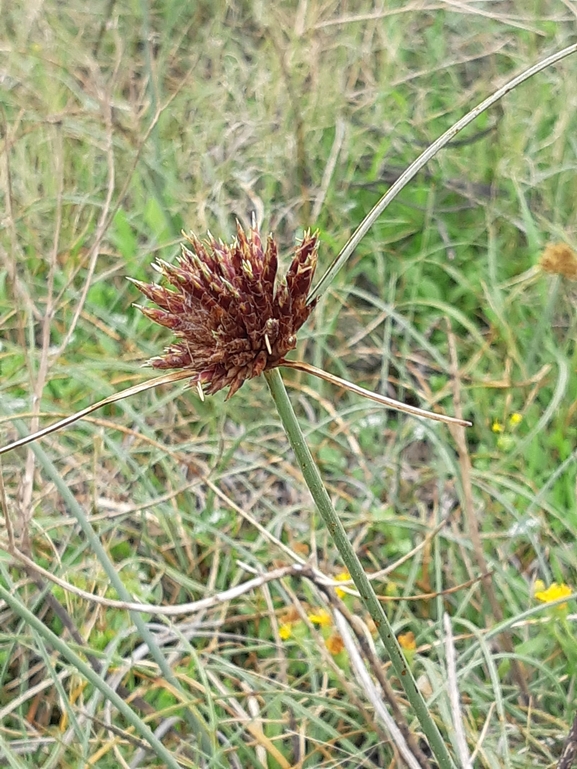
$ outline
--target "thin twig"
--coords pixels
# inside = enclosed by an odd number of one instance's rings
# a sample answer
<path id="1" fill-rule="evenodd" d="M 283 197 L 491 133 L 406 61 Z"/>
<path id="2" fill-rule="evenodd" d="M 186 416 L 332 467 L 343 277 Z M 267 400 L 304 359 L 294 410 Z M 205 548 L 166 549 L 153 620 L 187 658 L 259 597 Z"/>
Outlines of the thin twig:
<path id="1" fill-rule="evenodd" d="M 261 574 L 253 579 L 229 589 L 197 601 L 171 606 L 166 606 L 119 600 L 107 598 L 88 592 L 65 581 L 35 563 L 23 553 L 17 550 L 10 552 L 8 546 L 0 541 L 0 548 L 8 552 L 30 572 L 44 577 L 68 592 L 92 603 L 102 605 L 111 608 L 161 616 L 179 616 L 185 614 L 194 614 L 214 607 L 237 598 L 244 594 L 260 587 L 267 582 L 279 579 L 286 576 L 302 576 L 306 568 L 298 564 L 292 564 Z"/>
<path id="2" fill-rule="evenodd" d="M 481 574 L 488 575 L 492 573 L 485 558 L 475 509 L 472 479 L 472 465 L 466 439 L 465 432 L 462 427 L 451 425 L 449 429 L 456 444 L 461 472 L 461 481 L 463 492 L 463 509 L 466 525 L 473 548 L 474 557 Z M 511 669 L 516 682 L 520 689 L 523 702 L 527 704 L 531 698 L 527 682 L 527 676 L 520 663 L 514 657 L 514 649 L 510 633 L 503 631 L 501 638 L 503 647 L 507 653 L 511 655 Z M 458 359 L 454 334 L 449 325 L 448 334 L 448 341 L 453 389 L 453 401 L 456 415 L 462 414 L 461 394 Z M 490 604 L 492 613 L 497 623 L 503 620 L 503 611 L 494 590 L 491 576 L 483 576 L 483 587 Z"/>
<path id="3" fill-rule="evenodd" d="M 454 643 L 451 622 L 449 615 L 445 612 L 443 616 L 443 621 L 445 633 L 445 646 L 447 669 L 447 683 L 452 716 L 452 720 L 455 731 L 455 737 L 456 747 L 459 757 L 461 763 L 462 769 L 473 769 L 465 734 L 461 709 L 457 675 L 456 653 Z"/>

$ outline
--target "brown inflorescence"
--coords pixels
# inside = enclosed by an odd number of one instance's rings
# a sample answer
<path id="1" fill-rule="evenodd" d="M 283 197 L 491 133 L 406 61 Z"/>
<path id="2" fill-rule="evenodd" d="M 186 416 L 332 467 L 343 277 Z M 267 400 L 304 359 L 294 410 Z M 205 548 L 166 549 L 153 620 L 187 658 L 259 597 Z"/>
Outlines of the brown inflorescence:
<path id="1" fill-rule="evenodd" d="M 556 244 L 548 244 L 545 249 L 540 258 L 539 263 L 543 271 L 553 274 L 561 275 L 571 280 L 577 280 L 577 255 L 571 247 L 564 243 L 558 243 Z"/>
<path id="2" fill-rule="evenodd" d="M 209 395 L 229 385 L 228 397 L 232 396 L 244 382 L 281 363 L 285 355 L 296 346 L 296 333 L 308 318 L 315 304 L 306 301 L 315 271 L 318 249 L 318 234 L 306 232 L 301 242 L 295 247 L 294 256 L 284 279 L 277 279 L 278 249 L 273 237 L 269 236 L 264 248 L 257 228 L 253 227 L 247 235 L 237 223 L 237 238 L 229 245 L 210 237 L 202 243 L 194 234 L 188 235 L 176 266 L 160 260 L 153 266 L 173 288 L 132 280 L 147 298 L 156 304 L 156 308 L 140 307 L 143 313 L 153 321 L 172 330 L 179 340 L 165 349 L 164 354 L 148 361 L 157 369 L 190 369 L 191 383 Z"/>

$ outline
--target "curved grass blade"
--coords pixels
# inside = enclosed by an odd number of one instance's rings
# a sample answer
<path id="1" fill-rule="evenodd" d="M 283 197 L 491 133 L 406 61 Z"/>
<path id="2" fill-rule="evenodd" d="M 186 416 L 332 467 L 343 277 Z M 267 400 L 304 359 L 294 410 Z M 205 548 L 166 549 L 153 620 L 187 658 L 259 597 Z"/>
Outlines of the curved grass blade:
<path id="1" fill-rule="evenodd" d="M 112 395 L 55 423 L 0 448 L 0 455 L 4 454 L 68 426 L 101 408 L 157 386 L 174 382 L 191 377 L 191 372 L 185 369 L 160 376 L 130 387 Z"/>
<path id="2" fill-rule="evenodd" d="M 307 363 L 298 361 L 283 360 L 280 365 L 316 376 L 328 382 L 374 401 L 389 408 L 418 417 L 467 427 L 473 424 L 469 421 L 425 410 L 418 407 L 412 406 L 366 389 Z"/>
<path id="3" fill-rule="evenodd" d="M 531 77 L 577 51 L 577 44 L 573 44 L 547 57 L 512 79 L 475 107 L 446 131 L 434 142 L 406 169 L 364 219 L 354 232 L 333 262 L 328 268 L 307 298 L 308 306 L 324 293 L 337 274 L 374 223 L 399 193 L 430 160 L 462 130 L 504 96 Z"/>

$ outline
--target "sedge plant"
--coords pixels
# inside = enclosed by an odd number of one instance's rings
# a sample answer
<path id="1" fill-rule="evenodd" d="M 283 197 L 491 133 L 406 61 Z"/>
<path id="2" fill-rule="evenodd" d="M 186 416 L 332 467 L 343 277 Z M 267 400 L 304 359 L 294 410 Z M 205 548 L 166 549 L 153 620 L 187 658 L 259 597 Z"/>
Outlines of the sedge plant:
<path id="1" fill-rule="evenodd" d="M 173 331 L 176 338 L 162 354 L 150 359 L 152 367 L 172 372 L 116 394 L 68 418 L 0 449 L 0 453 L 16 448 L 75 421 L 102 406 L 156 385 L 187 379 L 202 399 L 228 386 L 230 398 L 247 380 L 264 374 L 279 415 L 304 478 L 327 529 L 373 621 L 397 675 L 440 768 L 450 769 L 456 765 L 405 660 L 388 618 L 334 508 L 302 432 L 279 372 L 281 366 L 297 368 L 413 415 L 466 425 L 465 421 L 403 404 L 373 393 L 302 362 L 291 361 L 285 357 L 296 347 L 297 333 L 314 310 L 317 301 L 368 230 L 409 180 L 463 128 L 507 93 L 538 72 L 577 51 L 575 44 L 545 59 L 506 84 L 450 128 L 410 166 L 364 220 L 318 283 L 312 288 L 319 246 L 318 234 L 307 231 L 295 251 L 285 278 L 277 277 L 278 258 L 276 242 L 271 235 L 264 244 L 255 224 L 247 234 L 239 225 L 235 241 L 228 245 L 210 236 L 205 242 L 189 235 L 177 265 L 158 260 L 155 267 L 165 281 L 161 284 L 132 281 L 153 305 L 140 308 L 149 319 Z M 129 596 L 118 579 L 111 579 L 120 596 L 127 601 Z M 89 524 L 82 526 L 92 541 Z M 150 734 L 143 729 L 141 737 L 150 740 Z M 32 620 L 22 609 L 24 620 Z M 106 561 L 106 553 L 97 552 Z"/>

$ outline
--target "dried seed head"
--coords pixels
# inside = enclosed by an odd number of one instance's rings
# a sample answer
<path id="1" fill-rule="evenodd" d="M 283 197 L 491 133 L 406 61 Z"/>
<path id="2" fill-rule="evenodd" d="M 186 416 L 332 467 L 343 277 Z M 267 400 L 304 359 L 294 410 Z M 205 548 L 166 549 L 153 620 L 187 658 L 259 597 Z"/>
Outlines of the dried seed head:
<path id="1" fill-rule="evenodd" d="M 543 271 L 553 274 L 559 274 L 571 280 L 577 280 L 577 255 L 570 246 L 564 243 L 548 244 L 540 258 L 539 263 Z"/>
<path id="2" fill-rule="evenodd" d="M 157 369 L 191 369 L 191 383 L 210 395 L 229 385 L 228 397 L 232 396 L 244 382 L 279 364 L 286 354 L 296 346 L 296 334 L 315 306 L 306 302 L 317 262 L 318 234 L 305 233 L 302 242 L 296 247 L 292 261 L 285 278 L 277 281 L 277 245 L 270 235 L 264 249 L 258 230 L 252 227 L 247 236 L 241 226 L 237 223 L 237 237 L 230 246 L 211 237 L 202 243 L 193 233 L 189 237 L 175 266 L 160 260 L 153 266 L 173 288 L 133 281 L 142 293 L 158 307 L 140 309 L 148 318 L 172 330 L 179 341 L 166 348 L 164 354 L 148 361 Z"/>

